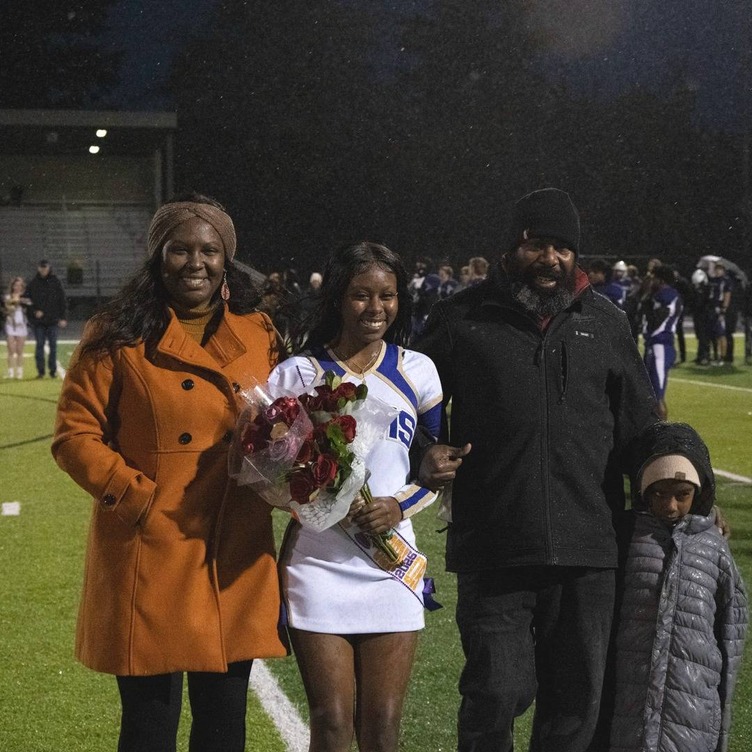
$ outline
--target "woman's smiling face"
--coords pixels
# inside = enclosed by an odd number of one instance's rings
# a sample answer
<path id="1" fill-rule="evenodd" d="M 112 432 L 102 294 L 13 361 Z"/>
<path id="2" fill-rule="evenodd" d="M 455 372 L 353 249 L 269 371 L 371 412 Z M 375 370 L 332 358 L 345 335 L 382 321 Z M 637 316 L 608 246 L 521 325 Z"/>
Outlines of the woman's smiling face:
<path id="1" fill-rule="evenodd" d="M 389 328 L 395 321 L 398 310 L 397 277 L 394 273 L 379 265 L 373 265 L 351 279 L 341 302 L 341 314 L 342 320 L 340 342 L 347 342 L 351 347 L 358 346 L 362 347 L 382 339 Z"/>
<path id="2" fill-rule="evenodd" d="M 161 272 L 170 300 L 188 309 L 202 308 L 207 306 L 223 280 L 225 257 L 224 245 L 219 235 L 212 225 L 198 217 L 192 217 L 172 230 L 163 246 Z"/>

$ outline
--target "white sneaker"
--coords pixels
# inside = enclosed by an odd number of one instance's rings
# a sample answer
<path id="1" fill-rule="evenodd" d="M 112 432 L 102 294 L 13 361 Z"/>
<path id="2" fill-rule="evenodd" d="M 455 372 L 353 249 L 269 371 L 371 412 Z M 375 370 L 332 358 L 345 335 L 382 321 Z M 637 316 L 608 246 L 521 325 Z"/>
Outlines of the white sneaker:
<path id="1" fill-rule="evenodd" d="M 16 371 L 16 379 L 21 380 L 19 379 L 23 379 L 23 369 L 21 368 L 17 368 Z"/>
<path id="2" fill-rule="evenodd" d="M 13 368 L 9 368 L 8 371 L 7 378 L 9 379 L 13 379 L 15 376 L 15 369 Z"/>

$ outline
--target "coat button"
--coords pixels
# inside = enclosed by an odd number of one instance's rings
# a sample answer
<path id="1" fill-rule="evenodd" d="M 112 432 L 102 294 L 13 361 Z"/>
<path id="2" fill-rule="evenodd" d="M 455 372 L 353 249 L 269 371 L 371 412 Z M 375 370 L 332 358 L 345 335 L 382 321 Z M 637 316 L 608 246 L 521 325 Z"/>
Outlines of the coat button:
<path id="1" fill-rule="evenodd" d="M 114 494 L 105 494 L 101 500 L 101 504 L 106 507 L 110 507 L 116 504 L 117 500 Z"/>
<path id="2" fill-rule="evenodd" d="M 233 436 L 233 431 L 229 430 L 224 434 L 223 439 L 223 441 L 228 444 L 232 442 Z"/>
<path id="3" fill-rule="evenodd" d="M 185 379 L 182 383 L 181 385 L 184 390 L 190 390 L 194 388 L 194 381 L 191 379 Z"/>
<path id="4" fill-rule="evenodd" d="M 233 382 L 232 387 L 235 393 L 237 393 L 239 392 L 241 388 L 239 384 L 237 382 Z"/>
<path id="5" fill-rule="evenodd" d="M 189 444 L 192 440 L 192 436 L 191 434 L 186 432 L 186 433 L 181 434 L 178 440 L 180 444 L 184 445 Z"/>

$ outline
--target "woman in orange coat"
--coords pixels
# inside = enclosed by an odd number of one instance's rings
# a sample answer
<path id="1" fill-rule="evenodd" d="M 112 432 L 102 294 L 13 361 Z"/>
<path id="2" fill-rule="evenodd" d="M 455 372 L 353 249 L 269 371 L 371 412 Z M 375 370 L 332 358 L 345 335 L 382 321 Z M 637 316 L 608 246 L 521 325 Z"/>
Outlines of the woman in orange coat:
<path id="1" fill-rule="evenodd" d="M 233 223 L 218 203 L 195 194 L 187 200 L 165 204 L 153 215 L 148 236 L 149 258 L 140 272 L 90 323 L 64 382 L 59 402 L 52 452 L 59 465 L 94 498 L 76 643 L 76 657 L 92 669 L 116 675 L 123 704 L 119 752 L 174 750 L 182 693 L 183 672 L 187 672 L 192 715 L 190 750 L 244 750 L 246 695 L 252 658 L 286 655 L 278 630 L 279 598 L 270 507 L 227 477 L 227 451 L 241 403 L 239 392 L 266 377 L 278 358 L 276 333 L 267 315 L 253 311 L 258 298 L 247 276 L 231 263 L 236 245 Z"/>

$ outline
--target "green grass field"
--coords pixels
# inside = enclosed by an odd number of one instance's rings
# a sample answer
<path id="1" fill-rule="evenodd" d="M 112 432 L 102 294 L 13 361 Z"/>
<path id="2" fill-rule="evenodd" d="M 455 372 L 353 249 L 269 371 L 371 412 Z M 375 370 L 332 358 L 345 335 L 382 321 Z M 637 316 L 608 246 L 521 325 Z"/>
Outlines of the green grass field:
<path id="1" fill-rule="evenodd" d="M 72 659 L 72 646 L 90 504 L 85 494 L 57 468 L 48 452 L 60 382 L 33 379 L 32 361 L 27 360 L 26 381 L 0 380 L 0 469 L 0 502 L 20 501 L 20 516 L 0 516 L 0 571 L 3 583 L 0 610 L 0 662 L 3 678 L 0 687 L 0 752 L 99 752 L 116 749 L 120 705 L 114 679 L 86 670 Z M 455 720 L 459 699 L 456 687 L 461 664 L 459 641 L 454 623 L 455 579 L 442 571 L 444 536 L 431 509 L 416 518 L 418 542 L 427 555 L 444 609 L 428 614 L 405 712 L 401 749 L 411 752 L 441 752 L 455 749 Z M 691 422 L 707 440 L 717 469 L 752 478 L 752 368 L 740 366 L 708 369 L 684 365 L 672 371 L 667 398 L 671 419 Z M 752 486 L 719 478 L 719 501 L 732 525 L 732 548 L 746 581 L 752 584 Z M 752 732 L 752 650 L 748 649 L 737 690 L 731 752 L 746 752 Z M 284 744 L 254 697 L 248 706 L 248 751 L 284 752 Z M 305 701 L 293 658 L 268 662 L 287 695 L 306 717 Z M 530 714 L 517 723 L 518 749 L 524 749 Z M 178 750 L 187 750 L 187 713 L 183 715 Z M 62 346 L 59 360 L 65 365 L 72 347 Z M 280 535 L 286 522 L 280 513 L 275 519 Z M 4 369 L 5 347 L 0 352 Z"/>

